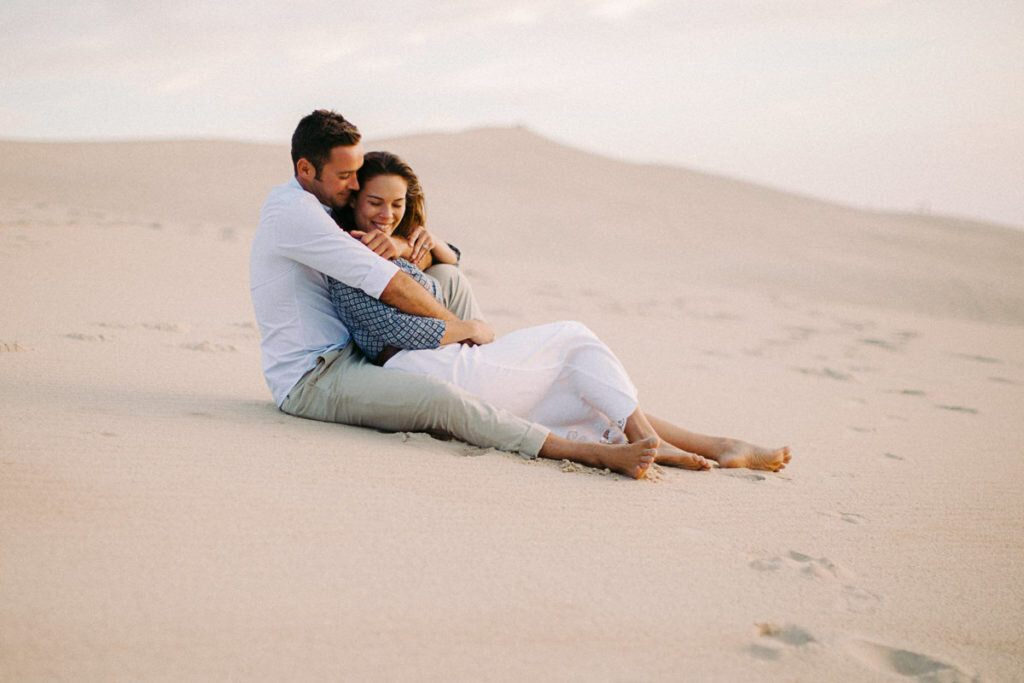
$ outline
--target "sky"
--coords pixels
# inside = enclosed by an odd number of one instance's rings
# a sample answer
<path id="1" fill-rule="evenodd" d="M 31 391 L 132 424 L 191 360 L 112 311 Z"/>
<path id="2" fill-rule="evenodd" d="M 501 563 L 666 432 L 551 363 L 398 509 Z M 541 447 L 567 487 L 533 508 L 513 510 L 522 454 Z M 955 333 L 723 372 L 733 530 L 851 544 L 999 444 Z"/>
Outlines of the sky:
<path id="1" fill-rule="evenodd" d="M 661 163 L 728 176 L 863 208 L 952 215 L 992 221 L 1024 229 L 1024 0 L 565 0 L 314 2 L 273 3 L 196 0 L 4 0 L 0 19 L 0 139 L 21 140 L 225 139 L 286 144 L 298 119 L 315 108 L 333 108 L 357 123 L 367 139 L 495 126 L 522 126 L 555 141 L 622 160 Z"/>

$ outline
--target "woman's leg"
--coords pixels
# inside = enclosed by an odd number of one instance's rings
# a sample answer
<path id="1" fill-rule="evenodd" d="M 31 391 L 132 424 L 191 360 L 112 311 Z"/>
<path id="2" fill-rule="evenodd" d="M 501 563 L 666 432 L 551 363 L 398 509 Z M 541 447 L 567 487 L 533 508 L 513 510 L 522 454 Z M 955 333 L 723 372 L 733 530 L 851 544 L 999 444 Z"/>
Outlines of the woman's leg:
<path id="1" fill-rule="evenodd" d="M 734 468 L 741 467 L 772 471 L 782 470 L 791 459 L 790 447 L 766 448 L 732 438 L 708 436 L 690 431 L 649 414 L 644 414 L 645 422 L 665 441 L 677 448 L 717 462 L 722 468 Z M 662 463 L 660 454 L 657 462 Z"/>
<path id="2" fill-rule="evenodd" d="M 443 293 L 445 306 L 462 320 L 485 319 L 484 315 L 478 303 L 469 280 L 457 266 L 446 264 L 436 264 L 424 271 L 439 281 Z"/>
<path id="3" fill-rule="evenodd" d="M 558 434 L 578 433 L 578 439 L 594 441 L 613 441 L 628 419 L 637 409 L 637 392 L 621 362 L 614 354 L 594 333 L 581 323 L 568 321 L 537 327 L 542 344 L 539 353 L 535 353 L 526 361 L 531 365 L 547 366 L 552 369 L 551 381 L 529 414 L 528 418 L 550 427 Z"/>
<path id="4" fill-rule="evenodd" d="M 627 420 L 624 430 L 627 439 L 631 443 L 654 437 L 658 439 L 657 456 L 655 461 L 659 464 L 693 470 L 711 470 L 711 463 L 702 455 L 681 450 L 659 432 L 646 414 L 639 407 Z"/>
<path id="5" fill-rule="evenodd" d="M 566 354 L 564 362 L 571 389 L 582 401 L 623 426 L 623 431 L 629 443 L 639 443 L 653 439 L 657 450 L 656 463 L 693 470 L 709 470 L 712 459 L 722 467 L 741 467 L 774 471 L 782 470 L 791 458 L 789 448 L 768 449 L 734 439 L 712 437 L 691 432 L 666 421 L 647 415 L 637 404 L 636 391 L 620 361 L 589 329 L 579 324 L 571 324 L 571 352 Z M 549 398 L 557 398 L 564 405 L 570 404 L 554 392 Z M 546 423 L 539 417 L 534 417 L 535 422 Z"/>

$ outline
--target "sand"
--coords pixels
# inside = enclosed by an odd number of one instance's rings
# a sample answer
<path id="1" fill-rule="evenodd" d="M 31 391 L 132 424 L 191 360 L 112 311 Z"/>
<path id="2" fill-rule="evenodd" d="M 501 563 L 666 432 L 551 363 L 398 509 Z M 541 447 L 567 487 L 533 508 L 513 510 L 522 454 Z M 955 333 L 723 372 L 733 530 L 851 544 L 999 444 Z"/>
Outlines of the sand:
<path id="1" fill-rule="evenodd" d="M 465 269 L 498 332 L 559 319 L 581 319 L 609 343 L 630 370 L 647 410 L 693 429 L 794 448 L 793 464 L 778 475 L 737 469 L 697 473 L 658 467 L 646 481 L 432 439 L 294 419 L 275 410 L 260 373 L 259 342 L 247 288 L 248 249 L 262 198 L 290 173 L 286 147 L 217 142 L 0 144 L 0 680 L 897 680 L 1019 680 L 1024 670 L 1024 231 L 951 218 L 866 212 L 685 170 L 628 164 L 562 147 L 519 129 L 490 129 L 371 143 L 400 152 L 421 172 L 434 231 L 463 248 Z"/>

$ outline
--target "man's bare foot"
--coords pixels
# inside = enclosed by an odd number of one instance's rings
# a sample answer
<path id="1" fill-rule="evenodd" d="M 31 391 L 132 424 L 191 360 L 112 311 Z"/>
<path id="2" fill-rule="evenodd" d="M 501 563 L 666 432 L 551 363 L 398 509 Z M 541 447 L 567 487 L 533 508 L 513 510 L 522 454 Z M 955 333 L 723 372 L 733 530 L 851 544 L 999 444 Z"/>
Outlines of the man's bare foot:
<path id="1" fill-rule="evenodd" d="M 774 449 L 760 447 L 738 440 L 728 439 L 718 458 L 719 465 L 724 468 L 744 468 L 773 471 L 778 471 L 784 468 L 791 460 L 790 447 Z"/>
<path id="2" fill-rule="evenodd" d="M 599 467 L 605 467 L 611 470 L 635 479 L 640 479 L 644 477 L 650 467 L 655 461 L 658 451 L 659 439 L 655 436 L 630 444 L 593 444 L 595 448 L 594 455 Z"/>
<path id="3" fill-rule="evenodd" d="M 712 466 L 710 461 L 699 455 L 686 452 L 675 447 L 670 444 L 664 442 L 658 447 L 655 461 L 657 464 L 698 471 L 703 470 L 710 470 Z"/>
<path id="4" fill-rule="evenodd" d="M 539 455 L 546 458 L 575 461 L 596 468 L 605 468 L 635 479 L 641 479 L 654 462 L 660 441 L 656 436 L 645 439 L 629 444 L 608 444 L 574 441 L 550 433 L 540 449 Z"/>

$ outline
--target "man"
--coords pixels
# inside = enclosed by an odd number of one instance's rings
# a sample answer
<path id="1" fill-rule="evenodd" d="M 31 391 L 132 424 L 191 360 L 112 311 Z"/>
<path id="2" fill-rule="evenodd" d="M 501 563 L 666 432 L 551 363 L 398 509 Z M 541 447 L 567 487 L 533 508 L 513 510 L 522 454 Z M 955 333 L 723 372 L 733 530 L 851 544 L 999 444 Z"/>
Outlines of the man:
<path id="1" fill-rule="evenodd" d="M 535 457 L 543 450 L 555 457 L 574 448 L 542 427 L 484 403 L 451 384 L 428 377 L 384 369 L 369 363 L 350 341 L 349 333 L 333 312 L 326 281 L 328 275 L 410 314 L 450 321 L 473 316 L 475 305 L 466 283 L 453 267 L 438 273 L 453 312 L 438 303 L 424 288 L 388 260 L 409 249 L 409 244 L 381 233 L 365 235 L 361 243 L 337 227 L 329 212 L 345 206 L 358 185 L 356 174 L 364 158 L 358 128 L 334 112 L 318 110 L 300 120 L 293 136 L 291 153 L 295 175 L 289 182 L 274 188 L 263 205 L 250 256 L 250 288 L 260 332 L 264 374 L 275 401 L 283 412 L 302 417 L 393 431 L 423 431 L 450 435 L 470 443 Z M 493 331 L 486 325 L 484 336 L 467 341 L 483 343 L 493 340 Z"/>
<path id="2" fill-rule="evenodd" d="M 380 231 L 369 231 L 360 241 L 339 229 L 329 213 L 344 206 L 359 187 L 356 173 L 364 160 L 358 129 L 335 112 L 319 110 L 300 120 L 292 139 L 293 180 L 272 190 L 262 208 L 250 260 L 250 289 L 260 330 L 264 373 L 277 405 L 286 413 L 307 418 L 373 427 L 390 431 L 425 431 L 450 435 L 476 445 L 556 459 L 569 459 L 641 479 L 657 456 L 658 462 L 690 469 L 708 469 L 708 457 L 725 467 L 748 467 L 777 471 L 790 461 L 789 448 L 765 449 L 735 440 L 699 435 L 641 413 L 643 427 L 629 445 L 571 441 L 487 403 L 451 384 L 431 377 L 378 367 L 368 362 L 351 342 L 349 332 L 336 315 L 328 290 L 328 275 L 410 315 L 450 322 L 479 316 L 467 284 L 451 265 L 432 272 L 440 280 L 449 309 L 439 304 L 427 290 L 387 258 L 410 256 L 415 248 Z M 446 325 L 446 331 L 476 335 L 462 341 L 490 343 L 494 331 L 483 321 L 473 326 Z M 675 451 L 660 451 L 662 431 Z"/>

